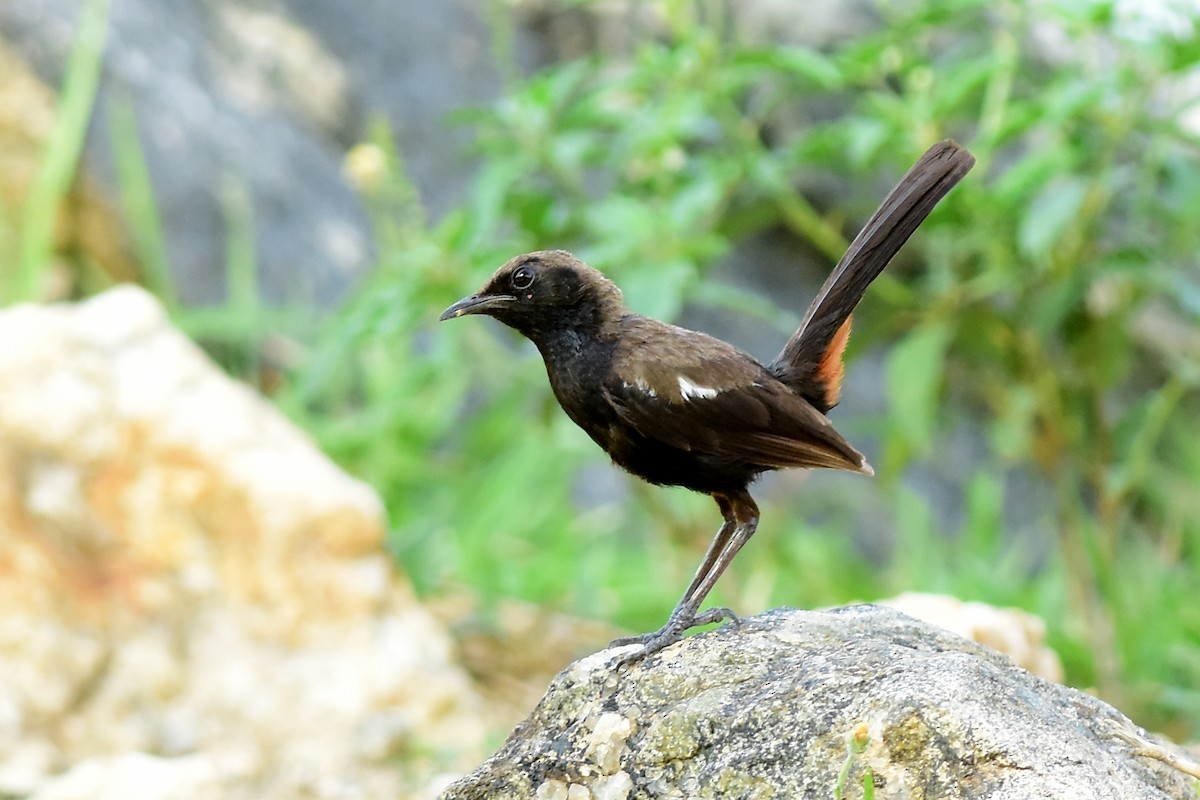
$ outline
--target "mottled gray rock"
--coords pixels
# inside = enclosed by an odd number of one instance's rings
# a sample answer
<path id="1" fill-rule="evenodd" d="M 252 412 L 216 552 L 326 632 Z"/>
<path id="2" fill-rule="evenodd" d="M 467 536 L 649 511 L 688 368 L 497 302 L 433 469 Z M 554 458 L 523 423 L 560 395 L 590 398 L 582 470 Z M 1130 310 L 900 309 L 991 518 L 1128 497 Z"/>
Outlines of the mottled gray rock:
<path id="1" fill-rule="evenodd" d="M 467 132 L 446 122 L 449 112 L 494 99 L 501 83 L 488 44 L 490 35 L 478 5 L 461 0 L 369 1 L 347 6 L 303 0 L 257 3 L 234 0 L 194 3 L 183 0 L 127 0 L 112 3 L 98 95 L 84 153 L 84 168 L 116 208 L 119 190 L 110 133 L 114 101 L 126 103 L 135 119 L 139 144 L 155 191 L 167 255 L 184 302 L 210 304 L 223 296 L 225 250 L 231 219 L 252 226 L 262 294 L 273 300 L 332 302 L 372 263 L 374 246 L 367 216 L 341 169 L 346 151 L 364 137 L 371 117 L 386 118 L 404 149 L 407 167 L 435 215 L 459 201 L 475 165 L 464 154 Z M 0 34 L 52 87 L 60 84 L 81 13 L 82 0 L 40 0 L 36 2 L 0 2 Z"/>
<path id="2" fill-rule="evenodd" d="M 121 205 L 110 133 L 115 101 L 129 106 L 155 195 L 168 259 L 185 304 L 216 303 L 223 295 L 225 252 L 232 218 L 252 227 L 262 295 L 273 300 L 332 302 L 373 262 L 373 233 L 358 197 L 342 174 L 346 151 L 366 136 L 369 119 L 383 118 L 395 132 L 407 169 L 432 217 L 462 204 L 478 162 L 469 153 L 473 131 L 448 119 L 456 110 L 492 104 L 502 91 L 503 66 L 494 55 L 493 33 L 496 26 L 506 27 L 518 71 L 602 50 L 623 51 L 664 29 L 661 14 L 649 5 L 623 2 L 578 6 L 542 0 L 518 0 L 492 8 L 467 0 L 362 0 L 351 5 L 317 0 L 248 1 L 124 0 L 110 4 L 109 25 L 94 115 L 83 154 L 84 169 L 113 210 Z M 0 1 L 0 37 L 50 86 L 59 87 L 78 30 L 83 0 Z M 801 14 L 782 0 L 731 3 L 736 34 L 749 40 L 827 42 L 870 24 L 863 0 L 821 0 Z"/>
<path id="3" fill-rule="evenodd" d="M 864 775 L 874 784 L 875 798 L 1108 799 L 1196 798 L 1196 781 L 1141 753 L 1161 747 L 1159 758 L 1174 751 L 1167 745 L 1136 748 L 1129 738 L 1148 744 L 1145 733 L 1111 707 L 1087 695 L 1033 676 L 1000 654 L 892 610 L 874 606 L 856 606 L 824 612 L 778 610 L 690 639 L 622 672 L 607 665 L 616 651 L 606 651 L 575 663 L 556 678 L 540 704 L 494 757 L 443 793 L 444 800 L 524 798 L 833 798 L 843 769 L 848 770 L 843 797 L 862 798 Z M 851 755 L 851 736 L 860 747 Z"/>

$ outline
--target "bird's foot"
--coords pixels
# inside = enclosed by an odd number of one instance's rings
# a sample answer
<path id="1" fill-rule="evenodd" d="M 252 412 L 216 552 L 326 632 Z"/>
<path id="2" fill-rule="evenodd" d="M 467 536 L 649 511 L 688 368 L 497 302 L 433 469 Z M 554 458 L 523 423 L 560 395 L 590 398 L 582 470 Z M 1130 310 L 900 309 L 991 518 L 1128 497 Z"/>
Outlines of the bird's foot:
<path id="1" fill-rule="evenodd" d="M 700 614 L 681 614 L 673 613 L 664 626 L 656 631 L 644 634 L 618 638 L 609 643 L 609 648 L 641 643 L 642 648 L 616 658 L 616 666 L 629 665 L 663 649 L 682 639 L 685 632 L 691 628 L 728 620 L 737 626 L 741 622 L 737 615 L 728 608 L 718 607 L 709 609 Z"/>

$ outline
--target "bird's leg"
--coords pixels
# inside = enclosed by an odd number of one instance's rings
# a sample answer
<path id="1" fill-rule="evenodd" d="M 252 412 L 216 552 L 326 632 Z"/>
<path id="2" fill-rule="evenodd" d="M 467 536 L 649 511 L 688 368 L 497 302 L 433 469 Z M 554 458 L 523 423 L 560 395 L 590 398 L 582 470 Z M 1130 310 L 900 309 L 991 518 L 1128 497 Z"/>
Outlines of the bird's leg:
<path id="1" fill-rule="evenodd" d="M 749 493 L 744 490 L 735 494 L 714 494 L 725 520 L 710 546 L 695 576 L 664 626 L 657 631 L 643 635 L 616 639 L 610 646 L 638 643 L 643 644 L 643 648 L 622 658 L 621 663 L 630 663 L 641 659 L 678 641 L 689 628 L 728 619 L 737 619 L 731 610 L 724 608 L 711 609 L 702 614 L 697 613 L 702 602 L 738 552 L 754 533 L 758 524 L 759 511 Z"/>
<path id="2" fill-rule="evenodd" d="M 725 520 L 711 542 L 691 582 L 673 611 L 664 630 L 672 626 L 672 622 L 683 618 L 689 611 L 694 616 L 699 603 L 692 603 L 691 599 L 727 545 L 731 534 L 737 525 L 737 521 L 728 510 L 728 504 L 718 497 L 717 501 L 722 510 Z M 623 637 L 611 641 L 609 647 L 638 643 L 644 643 L 662 631 L 653 633 Z"/>
<path id="3" fill-rule="evenodd" d="M 669 627 L 673 620 L 686 621 L 680 632 L 691 627 L 727 619 L 738 619 L 729 608 L 713 608 L 697 616 L 700 605 L 739 551 L 756 531 L 759 518 L 759 509 L 747 491 L 743 491 L 735 495 L 713 495 L 727 520 L 721 531 L 728 529 L 731 520 L 734 524 L 713 559 L 706 554 L 705 560 L 696 576 L 664 627 Z M 716 540 L 710 550 L 715 550 Z"/>

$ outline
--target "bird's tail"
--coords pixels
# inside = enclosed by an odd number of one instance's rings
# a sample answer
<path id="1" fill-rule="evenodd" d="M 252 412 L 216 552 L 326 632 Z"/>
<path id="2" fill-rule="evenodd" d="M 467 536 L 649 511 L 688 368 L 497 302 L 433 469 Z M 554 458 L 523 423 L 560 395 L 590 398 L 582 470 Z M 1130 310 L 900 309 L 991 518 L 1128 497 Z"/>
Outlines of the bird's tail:
<path id="1" fill-rule="evenodd" d="M 931 147 L 902 178 L 853 241 L 811 304 L 800 326 L 771 365 L 772 372 L 823 413 L 837 404 L 844 370 L 842 357 L 850 333 L 852 312 L 869 286 L 938 203 L 974 165 L 975 159 L 967 150 L 951 140 L 945 140 Z"/>

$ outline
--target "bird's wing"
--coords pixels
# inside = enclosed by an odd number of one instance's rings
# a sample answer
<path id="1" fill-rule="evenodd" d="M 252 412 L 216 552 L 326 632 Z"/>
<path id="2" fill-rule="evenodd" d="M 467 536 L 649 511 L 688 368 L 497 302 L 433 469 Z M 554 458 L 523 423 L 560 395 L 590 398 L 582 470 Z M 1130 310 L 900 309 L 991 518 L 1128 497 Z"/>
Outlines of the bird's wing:
<path id="1" fill-rule="evenodd" d="M 770 468 L 793 467 L 822 467 L 869 471 L 863 456 L 834 429 L 825 416 L 785 386 L 752 357 L 725 342 L 706 335 L 640 317 L 628 317 L 623 324 L 622 338 L 605 385 L 606 396 L 621 420 L 643 436 L 682 449 Z"/>

